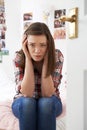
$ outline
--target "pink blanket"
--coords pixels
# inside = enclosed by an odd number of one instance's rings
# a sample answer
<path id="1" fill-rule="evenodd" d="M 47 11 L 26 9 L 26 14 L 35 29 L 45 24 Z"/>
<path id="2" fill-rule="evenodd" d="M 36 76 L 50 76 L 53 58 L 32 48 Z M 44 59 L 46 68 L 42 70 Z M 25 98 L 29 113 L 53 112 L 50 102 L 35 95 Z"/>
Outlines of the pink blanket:
<path id="1" fill-rule="evenodd" d="M 18 120 L 13 114 L 11 109 L 11 105 L 12 101 L 8 100 L 10 101 L 5 101 L 0 103 L 0 129 L 5 130 L 19 130 L 19 128 L 18 125 L 19 127 Z"/>

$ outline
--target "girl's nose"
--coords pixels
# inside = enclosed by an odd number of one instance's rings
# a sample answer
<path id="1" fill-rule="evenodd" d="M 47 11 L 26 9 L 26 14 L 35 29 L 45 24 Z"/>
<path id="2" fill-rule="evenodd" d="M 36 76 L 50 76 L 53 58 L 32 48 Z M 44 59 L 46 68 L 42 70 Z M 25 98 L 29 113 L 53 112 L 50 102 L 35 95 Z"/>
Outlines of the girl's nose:
<path id="1" fill-rule="evenodd" d="M 35 47 L 35 52 L 38 53 L 40 52 L 40 48 L 38 46 L 36 49 Z"/>

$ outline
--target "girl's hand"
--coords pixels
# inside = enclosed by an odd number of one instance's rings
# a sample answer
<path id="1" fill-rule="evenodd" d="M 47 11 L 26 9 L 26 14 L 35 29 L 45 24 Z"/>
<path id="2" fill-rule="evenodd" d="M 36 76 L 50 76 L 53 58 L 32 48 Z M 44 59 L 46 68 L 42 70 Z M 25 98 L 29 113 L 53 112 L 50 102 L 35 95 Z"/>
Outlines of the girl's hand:
<path id="1" fill-rule="evenodd" d="M 46 53 L 44 57 L 44 59 L 42 71 L 42 77 L 45 77 L 47 72 L 48 59 L 48 53 Z"/>
<path id="2" fill-rule="evenodd" d="M 27 47 L 28 39 L 27 41 L 27 36 L 25 34 L 23 37 L 22 44 L 22 48 L 26 58 L 27 58 L 31 59 L 28 48 Z"/>

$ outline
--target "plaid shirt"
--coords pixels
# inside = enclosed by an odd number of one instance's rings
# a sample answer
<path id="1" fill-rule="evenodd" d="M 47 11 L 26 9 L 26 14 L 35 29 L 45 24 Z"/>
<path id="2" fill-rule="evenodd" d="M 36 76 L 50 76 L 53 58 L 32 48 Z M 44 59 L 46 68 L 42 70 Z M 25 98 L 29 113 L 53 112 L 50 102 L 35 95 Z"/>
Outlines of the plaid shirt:
<path id="1" fill-rule="evenodd" d="M 62 70 L 64 58 L 63 55 L 60 50 L 56 49 L 55 51 L 56 61 L 55 69 L 53 75 L 52 73 L 52 77 L 54 84 L 54 88 L 55 86 L 56 90 L 54 94 L 55 95 L 59 97 L 59 93 L 60 95 L 59 90 L 59 86 L 61 82 L 62 76 Z M 16 54 L 14 61 L 13 59 L 15 68 L 15 74 L 14 72 L 15 76 L 16 89 L 16 93 L 17 93 L 14 98 L 16 98 L 22 96 L 23 96 L 20 91 L 21 87 L 21 84 L 24 74 L 23 68 L 19 67 L 19 58 L 20 58 L 18 54 Z M 37 98 L 41 97 L 41 74 L 36 70 L 34 70 L 35 78 L 35 89 L 33 97 Z"/>

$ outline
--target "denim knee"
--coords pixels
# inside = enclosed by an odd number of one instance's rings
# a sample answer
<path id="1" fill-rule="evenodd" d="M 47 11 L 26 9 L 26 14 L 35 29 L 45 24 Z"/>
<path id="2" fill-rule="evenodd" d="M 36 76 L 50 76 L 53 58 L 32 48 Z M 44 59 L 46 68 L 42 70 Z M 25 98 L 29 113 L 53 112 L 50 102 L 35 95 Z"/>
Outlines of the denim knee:
<path id="1" fill-rule="evenodd" d="M 26 97 L 22 97 L 21 100 L 21 104 L 23 108 L 24 105 L 24 108 L 28 109 L 26 108 L 30 108 L 27 110 L 29 111 L 29 109 L 31 109 L 31 110 L 36 107 L 36 100 L 33 98 Z"/>
<path id="2" fill-rule="evenodd" d="M 49 114 L 53 114 L 51 113 L 55 112 L 55 106 L 53 100 L 50 98 L 40 98 L 38 102 L 38 111 L 40 112 L 48 115 Z"/>
<path id="3" fill-rule="evenodd" d="M 14 101 L 12 105 L 12 110 L 15 116 L 19 118 L 22 112 L 22 114 L 24 114 L 31 113 L 35 111 L 36 109 L 36 100 L 32 98 L 21 97 L 15 100 Z"/>

